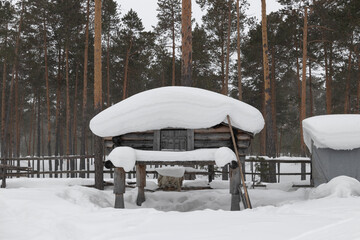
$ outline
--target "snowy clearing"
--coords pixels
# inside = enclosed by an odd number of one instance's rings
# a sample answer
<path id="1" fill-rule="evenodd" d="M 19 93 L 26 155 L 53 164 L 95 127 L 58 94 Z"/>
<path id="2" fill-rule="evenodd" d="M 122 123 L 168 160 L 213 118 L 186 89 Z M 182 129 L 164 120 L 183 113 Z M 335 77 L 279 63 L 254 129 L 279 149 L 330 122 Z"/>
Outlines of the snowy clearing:
<path id="1" fill-rule="evenodd" d="M 1 239 L 154 239 L 232 239 L 236 238 L 249 239 L 360 239 L 360 232 L 358 228 L 360 221 L 360 204 L 359 191 L 360 183 L 356 180 L 346 177 L 340 177 L 335 179 L 328 184 L 320 186 L 316 189 L 289 189 L 287 184 L 270 184 L 267 189 L 248 189 L 254 209 L 237 212 L 229 212 L 230 195 L 227 188 L 229 182 L 215 181 L 210 185 L 216 189 L 196 191 L 172 192 L 146 192 L 147 199 L 141 208 L 135 205 L 137 189 L 127 189 L 125 196 L 125 204 L 127 209 L 113 209 L 114 197 L 111 186 L 102 191 L 80 185 L 93 183 L 93 179 L 8 179 L 8 189 L 0 189 L 0 227 Z M 185 186 L 193 184 L 206 184 L 205 180 L 199 180 L 192 182 L 185 182 Z M 155 185 L 154 180 L 148 180 L 147 184 L 150 188 Z"/>

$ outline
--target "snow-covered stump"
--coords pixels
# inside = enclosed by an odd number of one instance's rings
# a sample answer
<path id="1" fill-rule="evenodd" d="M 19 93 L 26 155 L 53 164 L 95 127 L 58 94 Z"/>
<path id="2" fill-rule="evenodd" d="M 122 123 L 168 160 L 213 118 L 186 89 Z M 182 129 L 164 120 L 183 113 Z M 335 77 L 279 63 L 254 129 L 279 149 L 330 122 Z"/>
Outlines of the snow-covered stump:
<path id="1" fill-rule="evenodd" d="M 146 165 L 142 164 L 137 164 L 136 167 L 136 181 L 138 189 L 138 194 L 137 198 L 136 203 L 138 206 L 141 206 L 144 201 L 145 203 L 145 195 L 146 177 Z"/>
<path id="2" fill-rule="evenodd" d="M 240 209 L 240 192 L 239 190 L 241 182 L 240 168 L 239 168 L 237 163 L 232 163 L 234 164 L 230 164 L 230 188 L 229 188 L 231 195 L 231 211 L 239 211 Z"/>
<path id="3" fill-rule="evenodd" d="M 125 208 L 124 202 L 125 184 L 125 172 L 123 168 L 115 168 L 114 173 L 114 185 L 115 203 L 115 208 Z"/>

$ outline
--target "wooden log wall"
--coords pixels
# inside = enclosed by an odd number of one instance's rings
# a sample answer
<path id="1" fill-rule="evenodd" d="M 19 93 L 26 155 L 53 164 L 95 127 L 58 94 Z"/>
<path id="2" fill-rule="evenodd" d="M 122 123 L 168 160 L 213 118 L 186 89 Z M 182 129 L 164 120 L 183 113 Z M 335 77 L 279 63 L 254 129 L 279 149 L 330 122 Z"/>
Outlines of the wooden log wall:
<path id="1" fill-rule="evenodd" d="M 233 148 L 230 132 L 228 126 L 220 125 L 212 128 L 191 130 L 179 129 L 164 129 L 164 131 L 187 131 L 186 135 L 187 143 L 186 150 L 206 148 L 213 148 L 226 147 Z M 160 150 L 164 148 L 160 145 L 164 145 L 164 139 L 161 139 L 161 130 L 151 131 L 130 133 L 115 137 L 105 139 L 105 145 L 110 151 L 113 147 L 124 146 L 128 146 L 136 149 L 147 150 Z M 252 134 L 238 130 L 235 131 L 238 149 L 240 157 L 245 156 L 246 152 L 250 145 L 252 137 Z M 174 134 L 175 137 L 178 134 Z M 184 150 L 183 148 L 178 150 Z"/>

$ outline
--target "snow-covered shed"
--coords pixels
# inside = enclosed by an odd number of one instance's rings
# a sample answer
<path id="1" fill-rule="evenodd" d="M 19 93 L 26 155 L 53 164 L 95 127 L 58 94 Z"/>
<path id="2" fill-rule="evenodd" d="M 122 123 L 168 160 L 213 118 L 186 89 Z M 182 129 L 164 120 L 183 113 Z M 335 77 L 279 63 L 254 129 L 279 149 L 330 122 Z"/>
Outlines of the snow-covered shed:
<path id="1" fill-rule="evenodd" d="M 335 114 L 333 115 L 324 115 L 312 117 L 303 120 L 303 134 L 305 143 L 311 153 L 312 165 L 312 176 L 313 184 L 316 186 L 329 181 L 337 176 L 344 175 L 352 177 L 360 180 L 360 114 Z"/>
<path id="2" fill-rule="evenodd" d="M 90 122 L 90 128 L 95 135 L 105 138 L 107 146 L 113 149 L 108 158 L 111 163 L 106 165 L 127 170 L 136 165 L 137 175 L 145 172 L 145 166 L 161 164 L 178 165 L 207 165 L 212 166 L 216 164 L 222 166 L 232 161 L 236 161 L 228 151 L 234 148 L 227 119 L 229 115 L 238 152 L 241 160 L 245 160 L 245 155 L 254 134 L 260 132 L 265 124 L 262 114 L 255 108 L 243 102 L 211 91 L 189 87 L 163 87 L 142 92 L 128 98 L 106 109 L 94 117 Z M 145 180 L 139 178 L 137 184 L 140 190 L 144 188 Z M 146 199 L 138 199 L 138 205 Z"/>

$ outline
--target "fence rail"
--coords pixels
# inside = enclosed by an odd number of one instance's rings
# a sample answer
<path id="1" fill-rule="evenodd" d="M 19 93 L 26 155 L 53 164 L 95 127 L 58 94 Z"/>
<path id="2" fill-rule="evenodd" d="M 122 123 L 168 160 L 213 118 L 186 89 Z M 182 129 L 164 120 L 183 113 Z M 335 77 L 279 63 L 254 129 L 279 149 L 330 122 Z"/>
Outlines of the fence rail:
<path id="1" fill-rule="evenodd" d="M 0 165 L 0 170 L 5 169 L 7 178 L 24 176 L 42 178 L 80 177 L 90 178 L 94 176 L 94 155 L 72 155 L 70 156 L 55 156 L 33 157 L 8 158 L 4 161 L 8 164 L 4 165 Z M 247 180 L 255 181 L 259 180 L 259 176 L 264 175 L 275 175 L 277 182 L 280 182 L 282 176 L 302 176 L 302 178 L 312 175 L 311 164 L 311 159 L 306 159 L 276 158 L 272 159 L 256 158 L 251 157 L 251 158 L 245 160 L 245 175 L 247 175 Z M 307 165 L 308 172 L 301 172 L 299 167 L 299 172 L 282 172 L 280 167 L 286 164 L 294 164 Z M 213 168 L 212 168 L 187 173 L 189 174 L 204 175 L 209 175 L 213 176 L 220 175 L 224 172 Z M 268 164 L 272 163 L 276 164 L 276 168 L 275 173 L 265 172 L 258 168 L 260 164 Z M 104 170 L 105 177 L 113 178 L 113 170 Z M 151 167 L 146 173 L 156 175 L 156 171 Z M 136 171 L 132 171 L 128 173 L 129 179 Z M 80 166 L 81 159 L 85 165 Z"/>

